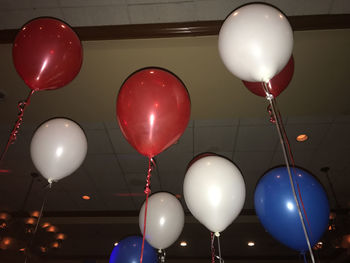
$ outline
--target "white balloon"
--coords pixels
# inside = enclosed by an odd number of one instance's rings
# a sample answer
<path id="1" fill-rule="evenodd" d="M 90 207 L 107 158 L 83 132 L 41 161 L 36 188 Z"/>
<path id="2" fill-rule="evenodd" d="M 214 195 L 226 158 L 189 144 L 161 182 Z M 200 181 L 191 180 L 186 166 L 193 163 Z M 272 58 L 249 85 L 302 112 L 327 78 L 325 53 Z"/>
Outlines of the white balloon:
<path id="1" fill-rule="evenodd" d="M 82 128 L 74 122 L 68 119 L 62 118 L 55 118 L 43 123 L 35 132 L 32 139 L 30 149 L 32 160 L 35 166 L 44 178 L 45 177 L 50 182 L 57 181 L 73 173 L 82 163 L 85 158 L 87 151 L 87 140 Z"/>
<path id="2" fill-rule="evenodd" d="M 177 240 L 181 233 L 184 226 L 184 212 L 181 204 L 176 197 L 169 193 L 165 192 L 159 192 L 150 196 L 148 200 L 147 216 L 146 227 L 146 235 L 145 237 L 149 244 L 155 248 L 160 249 L 164 249 L 170 246 Z M 139 224 L 142 234 L 144 229 L 144 224 L 145 202 L 140 210 L 139 219 Z"/>
<path id="3" fill-rule="evenodd" d="M 249 4 L 237 9 L 229 15 L 223 24 L 220 30 L 218 44 L 220 56 L 228 70 L 233 74 L 242 80 L 254 82 L 267 82 L 277 74 L 284 68 L 291 56 L 293 47 L 293 31 L 286 17 L 277 9 L 268 5 L 262 4 Z"/>
<path id="4" fill-rule="evenodd" d="M 214 233 L 221 232 L 228 227 L 239 214 L 243 207 L 246 193 L 244 180 L 240 171 L 231 161 L 219 156 L 208 156 L 203 157 L 192 164 L 188 170 L 185 176 L 183 189 L 185 201 L 193 216 Z"/>

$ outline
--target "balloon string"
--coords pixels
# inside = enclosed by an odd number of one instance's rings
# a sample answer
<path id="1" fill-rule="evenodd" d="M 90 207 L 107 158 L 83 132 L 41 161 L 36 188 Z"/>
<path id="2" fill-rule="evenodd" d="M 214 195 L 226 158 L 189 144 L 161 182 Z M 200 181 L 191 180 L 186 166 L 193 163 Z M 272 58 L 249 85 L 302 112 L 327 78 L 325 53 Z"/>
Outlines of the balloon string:
<path id="1" fill-rule="evenodd" d="M 24 112 L 26 108 L 30 103 L 30 99 L 33 94 L 35 91 L 36 90 L 31 90 L 26 100 L 22 101 L 21 100 L 18 104 L 19 113 L 18 114 L 17 120 L 10 135 L 7 143 L 0 157 L 0 162 L 2 161 L 10 146 L 12 144 L 16 141 L 19 129 L 23 121 L 23 118 Z"/>
<path id="2" fill-rule="evenodd" d="M 151 194 L 150 183 L 151 173 L 153 169 L 153 166 L 155 166 L 155 162 L 154 162 L 153 158 L 149 158 L 148 171 L 147 177 L 146 180 L 146 184 L 144 192 L 146 195 L 145 207 L 144 220 L 143 236 L 141 252 L 140 259 L 140 263 L 142 263 L 143 257 L 144 245 L 146 233 L 147 212 L 148 204 L 148 199 L 150 192 Z"/>
<path id="3" fill-rule="evenodd" d="M 302 253 L 304 261 L 304 263 L 308 263 L 307 260 L 305 252 L 303 253 Z"/>
<path id="4" fill-rule="evenodd" d="M 214 239 L 214 234 L 215 233 L 211 232 L 211 257 L 212 263 L 215 263 L 215 254 Z"/>
<path id="5" fill-rule="evenodd" d="M 53 182 L 50 181 L 48 185 L 48 189 L 45 194 L 43 201 L 38 218 L 36 224 L 33 234 L 33 235 L 29 243 L 29 244 L 25 250 L 25 259 L 24 263 L 26 263 L 28 258 L 28 251 L 26 250 L 29 250 L 34 240 L 39 224 L 42 217 L 44 208 L 48 197 L 48 193 L 49 193 L 52 187 Z"/>
<path id="6" fill-rule="evenodd" d="M 224 263 L 224 260 L 222 259 L 221 252 L 220 240 L 220 236 L 219 235 L 215 235 L 217 236 L 218 249 L 219 255 L 218 254 L 219 261 L 220 263 Z"/>
<path id="7" fill-rule="evenodd" d="M 293 156 L 290 145 L 289 140 L 286 133 L 282 120 L 281 114 L 277 106 L 277 103 L 274 99 L 273 102 L 275 106 L 274 107 L 277 113 L 277 119 L 279 120 L 280 126 L 282 132 L 284 143 L 288 150 L 289 158 L 293 168 L 294 174 L 298 174 L 296 173 L 294 157 Z M 295 181 L 297 188 L 300 202 L 303 209 L 304 214 L 309 228 L 308 229 L 310 233 L 311 238 L 312 236 L 311 226 L 306 212 L 306 210 L 303 201 L 299 185 L 300 184 L 296 181 Z"/>
<path id="8" fill-rule="evenodd" d="M 282 133 L 282 129 L 283 125 L 281 119 L 279 119 L 276 113 L 276 107 L 274 99 L 272 94 L 268 92 L 268 87 L 266 86 L 270 83 L 263 83 L 263 87 L 266 94 L 266 97 L 269 102 L 271 106 L 271 111 L 273 116 L 276 121 L 277 122 L 275 122 L 283 152 L 283 154 L 289 177 L 292 190 L 295 201 L 298 211 L 299 216 L 302 226 L 308 247 L 312 261 L 314 263 L 315 263 L 314 255 L 313 254 L 312 249 L 309 238 L 306 228 L 304 220 L 298 200 L 295 189 L 294 182 L 292 174 L 290 170 L 289 161 L 287 154 L 286 144 L 289 143 L 285 141 L 286 136 L 285 134 L 285 138 Z M 294 166 L 294 160 L 293 162 L 293 168 Z M 289 149 L 290 151 L 290 146 Z"/>

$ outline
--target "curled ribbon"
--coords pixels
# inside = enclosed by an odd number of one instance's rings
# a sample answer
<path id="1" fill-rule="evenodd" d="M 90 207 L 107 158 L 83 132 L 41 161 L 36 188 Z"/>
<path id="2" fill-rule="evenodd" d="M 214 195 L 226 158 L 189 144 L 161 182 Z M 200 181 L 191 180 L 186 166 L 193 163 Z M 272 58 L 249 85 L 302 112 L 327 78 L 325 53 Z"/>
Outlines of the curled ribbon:
<path id="1" fill-rule="evenodd" d="M 140 259 L 140 263 L 142 263 L 143 258 L 144 244 L 146 233 L 146 223 L 148 203 L 148 199 L 150 192 L 151 194 L 150 183 L 151 173 L 155 164 L 153 158 L 149 158 L 148 173 L 147 172 L 146 184 L 144 192 L 146 195 L 145 208 L 144 223 L 143 236 L 141 252 Z"/>
<path id="2" fill-rule="evenodd" d="M 24 112 L 26 108 L 30 103 L 30 99 L 33 94 L 36 91 L 32 89 L 26 100 L 18 102 L 18 108 L 19 112 L 17 118 L 17 120 L 10 135 L 7 143 L 4 150 L 1 155 L 0 160 L 1 161 L 2 161 L 10 146 L 12 144 L 16 141 L 19 129 L 23 121 L 23 118 Z"/>

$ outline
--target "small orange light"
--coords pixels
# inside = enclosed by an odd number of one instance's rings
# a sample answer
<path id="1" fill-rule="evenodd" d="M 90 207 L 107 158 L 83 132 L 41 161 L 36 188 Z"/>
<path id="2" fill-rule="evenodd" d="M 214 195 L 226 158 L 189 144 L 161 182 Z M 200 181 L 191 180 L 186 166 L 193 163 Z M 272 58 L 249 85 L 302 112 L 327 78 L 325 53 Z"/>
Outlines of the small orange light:
<path id="1" fill-rule="evenodd" d="M 255 242 L 251 241 L 250 241 L 246 244 L 250 247 L 251 247 L 255 246 Z"/>
<path id="2" fill-rule="evenodd" d="M 40 212 L 38 211 L 34 211 L 29 215 L 32 217 L 38 218 L 40 214 Z"/>
<path id="3" fill-rule="evenodd" d="M 8 213 L 4 212 L 2 213 L 0 213 L 0 219 L 5 220 L 6 221 L 10 219 L 11 217 Z"/>
<path id="4" fill-rule="evenodd" d="M 175 196 L 177 199 L 181 199 L 182 196 L 180 194 L 176 194 Z"/>
<path id="5" fill-rule="evenodd" d="M 187 242 L 186 241 L 182 241 L 181 243 L 180 241 L 180 246 L 182 247 L 186 247 L 187 246 Z"/>
<path id="6" fill-rule="evenodd" d="M 91 196 L 86 195 L 82 196 L 82 199 L 86 200 L 90 200 L 91 198 L 89 197 Z"/>
<path id="7" fill-rule="evenodd" d="M 20 248 L 19 250 L 20 252 L 24 252 L 25 250 L 25 248 Z"/>
<path id="8" fill-rule="evenodd" d="M 36 219 L 31 217 L 29 218 L 27 218 L 25 222 L 27 225 L 34 225 L 36 223 Z"/>
<path id="9" fill-rule="evenodd" d="M 53 244 L 52 242 L 52 248 L 59 248 L 59 243 L 58 242 L 54 242 Z"/>
<path id="10" fill-rule="evenodd" d="M 7 246 L 7 245 L 11 244 L 11 240 L 12 242 L 11 238 L 4 238 L 3 240 L 3 244 Z"/>
<path id="11" fill-rule="evenodd" d="M 115 241 L 114 246 L 116 246 L 120 243 L 116 242 Z"/>
<path id="12" fill-rule="evenodd" d="M 56 235 L 56 239 L 59 240 L 64 240 L 66 237 L 66 235 L 62 233 L 60 233 Z"/>
<path id="13" fill-rule="evenodd" d="M 58 231 L 57 227 L 53 226 L 51 226 L 47 228 L 47 232 L 57 232 Z"/>
<path id="14" fill-rule="evenodd" d="M 296 139 L 298 142 L 303 142 L 307 140 L 308 140 L 308 136 L 305 134 L 301 134 L 297 136 Z"/>
<path id="15" fill-rule="evenodd" d="M 0 249 L 6 250 L 7 249 L 8 249 L 13 242 L 13 239 L 10 237 L 4 237 L 0 242 Z"/>
<path id="16" fill-rule="evenodd" d="M 43 227 L 41 228 L 46 228 L 50 226 L 51 224 L 48 222 L 44 222 L 41 226 Z"/>

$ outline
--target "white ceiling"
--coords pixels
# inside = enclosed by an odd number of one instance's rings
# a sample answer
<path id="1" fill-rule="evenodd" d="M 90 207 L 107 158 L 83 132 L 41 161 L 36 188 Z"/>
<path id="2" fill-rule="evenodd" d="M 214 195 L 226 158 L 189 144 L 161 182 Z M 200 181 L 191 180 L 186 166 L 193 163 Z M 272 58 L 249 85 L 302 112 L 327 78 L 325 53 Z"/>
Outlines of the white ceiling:
<path id="1" fill-rule="evenodd" d="M 246 3 L 255 1 L 229 0 L 49 0 L 34 0 L 30 1 L 26 0 L 0 0 L 0 29 L 15 29 L 20 27 L 29 20 L 41 16 L 50 16 L 59 18 L 74 27 L 79 26 L 113 25 L 130 24 L 161 23 L 178 22 L 218 20 L 223 20 L 232 10 Z M 266 1 L 259 1 L 269 3 L 279 8 L 289 16 L 304 15 L 331 14 L 346 14 L 350 13 L 350 8 L 347 0 L 268 0 Z"/>

